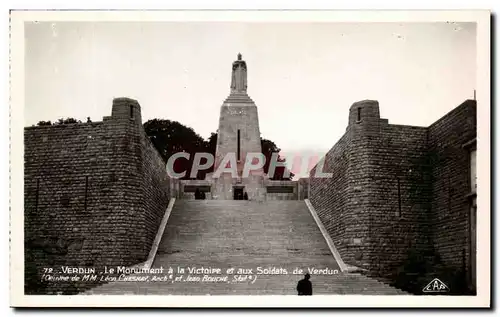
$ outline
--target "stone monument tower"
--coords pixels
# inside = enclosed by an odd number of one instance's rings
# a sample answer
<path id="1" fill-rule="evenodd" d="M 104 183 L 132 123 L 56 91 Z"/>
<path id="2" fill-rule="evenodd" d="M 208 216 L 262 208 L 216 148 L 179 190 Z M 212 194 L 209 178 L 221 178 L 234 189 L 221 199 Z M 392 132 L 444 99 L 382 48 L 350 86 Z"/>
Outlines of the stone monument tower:
<path id="1" fill-rule="evenodd" d="M 221 107 L 215 161 L 215 182 L 213 188 L 213 199 L 239 199 L 245 192 L 250 200 L 265 200 L 264 176 L 263 169 L 259 168 L 245 172 L 245 163 L 248 158 L 252 161 L 246 164 L 257 166 L 259 158 L 246 157 L 250 153 L 261 154 L 262 151 L 257 108 L 254 102 L 247 94 L 247 67 L 246 62 L 242 60 L 242 56 L 238 53 L 238 59 L 233 62 L 230 90 L 230 94 Z M 217 174 L 218 169 L 226 172 Z"/>

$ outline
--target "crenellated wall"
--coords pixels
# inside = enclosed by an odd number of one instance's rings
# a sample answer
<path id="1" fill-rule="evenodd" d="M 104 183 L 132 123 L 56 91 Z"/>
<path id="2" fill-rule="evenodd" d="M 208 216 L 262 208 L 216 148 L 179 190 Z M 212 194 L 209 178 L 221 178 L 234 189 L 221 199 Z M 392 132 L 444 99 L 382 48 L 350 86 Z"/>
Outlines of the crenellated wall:
<path id="1" fill-rule="evenodd" d="M 42 268 L 58 268 L 65 265 L 72 266 L 101 268 L 105 265 L 119 265 L 130 266 L 146 260 L 159 225 L 168 204 L 169 183 L 164 162 L 146 136 L 142 124 L 140 106 L 136 101 L 126 98 L 118 98 L 113 101 L 112 115 L 104 118 L 102 122 L 32 127 L 25 128 L 24 136 L 25 230 L 26 293 L 55 292 L 73 293 L 89 286 L 59 283 L 40 283 Z"/>
<path id="2" fill-rule="evenodd" d="M 388 124 L 388 120 L 380 118 L 378 101 L 364 100 L 353 104 L 350 109 L 347 131 L 325 156 L 323 172 L 333 173 L 331 178 L 315 178 L 317 166 L 311 170 L 309 198 L 330 235 L 343 259 L 346 263 L 368 269 L 370 275 L 378 276 L 395 282 L 401 274 L 430 273 L 433 269 L 449 271 L 460 268 L 471 260 L 465 248 L 470 250 L 469 215 L 470 196 L 468 151 L 462 145 L 475 138 L 476 130 L 475 116 L 476 102 L 468 100 L 428 128 Z"/>

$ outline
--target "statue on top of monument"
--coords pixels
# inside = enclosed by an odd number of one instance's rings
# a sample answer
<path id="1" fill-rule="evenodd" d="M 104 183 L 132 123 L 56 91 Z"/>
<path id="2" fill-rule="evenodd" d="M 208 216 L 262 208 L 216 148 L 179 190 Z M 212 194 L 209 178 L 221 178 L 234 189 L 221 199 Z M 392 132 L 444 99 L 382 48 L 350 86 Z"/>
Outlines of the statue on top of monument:
<path id="1" fill-rule="evenodd" d="M 232 93 L 246 93 L 247 87 L 247 69 L 246 62 L 242 60 L 242 56 L 241 53 L 238 53 L 238 60 L 233 62 L 232 69 L 231 92 Z"/>

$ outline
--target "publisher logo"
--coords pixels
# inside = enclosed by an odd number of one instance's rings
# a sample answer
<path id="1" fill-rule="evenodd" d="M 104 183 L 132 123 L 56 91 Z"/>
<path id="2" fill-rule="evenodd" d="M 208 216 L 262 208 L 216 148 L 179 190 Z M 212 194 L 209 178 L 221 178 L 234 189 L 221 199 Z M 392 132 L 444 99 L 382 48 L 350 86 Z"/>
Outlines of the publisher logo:
<path id="1" fill-rule="evenodd" d="M 446 284 L 445 284 L 437 278 L 434 278 L 428 285 L 423 288 L 423 292 L 426 293 L 438 293 L 449 292 L 450 290 L 447 286 Z"/>

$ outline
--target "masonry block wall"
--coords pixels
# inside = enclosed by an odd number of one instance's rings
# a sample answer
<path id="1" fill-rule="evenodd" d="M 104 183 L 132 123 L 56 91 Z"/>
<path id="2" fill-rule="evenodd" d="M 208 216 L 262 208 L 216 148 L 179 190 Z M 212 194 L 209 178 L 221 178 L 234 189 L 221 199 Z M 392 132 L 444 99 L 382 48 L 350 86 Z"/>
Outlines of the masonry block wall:
<path id="1" fill-rule="evenodd" d="M 416 127 L 389 124 L 387 120 L 380 118 L 378 102 L 367 100 L 352 104 L 349 114 L 349 122 L 346 132 L 325 156 L 323 172 L 332 173 L 330 178 L 315 177 L 319 165 L 312 169 L 310 175 L 310 200 L 335 243 L 336 247 L 346 263 L 369 269 L 369 274 L 394 280 L 402 273 L 419 273 L 423 266 L 438 263 L 437 256 L 456 268 L 468 259 L 469 254 L 464 249 L 468 242 L 468 210 L 467 197 L 470 192 L 468 151 L 462 146 L 476 136 L 475 101 L 467 101 L 429 127 Z M 401 272 L 412 269 L 418 272 Z"/>
<path id="2" fill-rule="evenodd" d="M 435 249 L 440 261 L 451 270 L 460 270 L 465 266 L 466 270 L 471 259 L 470 240 L 471 235 L 470 228 L 470 201 L 472 192 L 469 173 L 469 148 L 464 146 L 476 138 L 477 125 L 476 120 L 476 101 L 468 100 L 429 127 L 429 155 L 433 166 L 432 175 L 433 182 L 432 187 L 432 239 Z"/>
<path id="3" fill-rule="evenodd" d="M 308 199 L 309 197 L 309 178 L 303 177 L 304 178 L 299 178 L 297 182 L 298 182 L 298 199 L 301 200 Z"/>
<path id="4" fill-rule="evenodd" d="M 213 199 L 212 194 L 212 187 L 214 183 L 212 179 L 206 180 L 179 180 L 180 186 L 180 193 L 179 198 L 183 200 L 195 200 L 195 194 L 196 188 L 197 188 L 205 193 L 205 199 L 209 200 Z"/>
<path id="5" fill-rule="evenodd" d="M 350 212 L 351 196 L 348 185 L 349 145 L 348 135 L 346 133 L 332 148 L 326 155 L 324 161 L 322 171 L 326 173 L 332 173 L 332 177 L 326 178 L 316 177 L 319 172 L 320 167 L 318 165 L 311 170 L 309 180 L 310 184 L 309 197 L 326 229 L 332 238 L 340 254 L 342 255 L 344 262 L 354 264 L 362 265 L 361 249 L 357 244 L 360 238 L 365 236 L 364 233 L 358 236 L 355 226 L 351 226 L 353 220 L 352 217 L 358 217 L 354 213 Z M 356 224 L 360 224 L 364 229 L 366 225 L 357 221 Z"/>
<path id="6" fill-rule="evenodd" d="M 33 127 L 27 127 L 24 134 L 25 154 L 24 177 L 25 187 L 25 249 L 26 263 L 25 274 L 26 294 L 54 292 L 74 293 L 91 285 L 40 282 L 42 268 L 59 268 L 64 265 L 79 267 L 93 267 L 98 270 L 104 266 L 119 265 L 130 266 L 146 260 L 160 222 L 168 203 L 168 182 L 165 166 L 143 131 L 139 104 L 135 100 L 120 97 L 113 102 L 112 115 L 101 122 Z"/>

